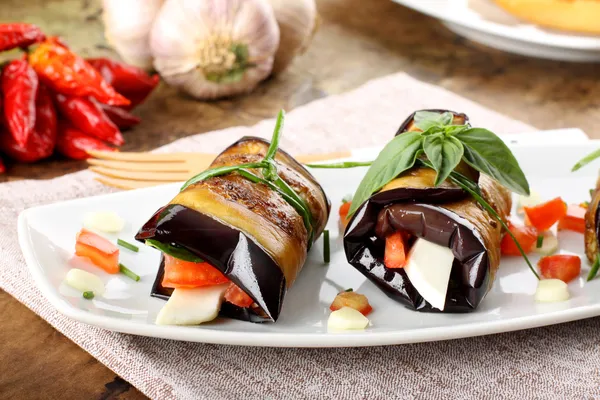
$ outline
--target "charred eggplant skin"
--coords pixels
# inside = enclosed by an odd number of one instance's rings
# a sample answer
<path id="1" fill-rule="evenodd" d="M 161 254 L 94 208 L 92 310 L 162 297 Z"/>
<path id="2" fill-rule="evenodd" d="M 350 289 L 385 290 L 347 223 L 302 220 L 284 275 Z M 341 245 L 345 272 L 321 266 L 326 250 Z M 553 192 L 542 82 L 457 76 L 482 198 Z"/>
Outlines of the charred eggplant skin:
<path id="1" fill-rule="evenodd" d="M 388 269 L 383 263 L 385 244 L 385 235 L 394 230 L 403 230 L 437 244 L 451 248 L 455 257 L 444 312 L 471 312 L 478 306 L 491 287 L 499 264 L 501 231 L 500 225 L 465 192 L 460 188 L 445 182 L 437 188 L 433 186 L 434 172 L 428 169 L 416 167 L 397 178 L 363 204 L 350 220 L 344 235 L 344 247 L 348 262 L 372 281 L 391 298 L 417 311 L 439 312 L 422 298 L 408 279 L 403 269 Z M 485 176 L 481 176 L 465 165 L 465 172 L 478 181 L 484 197 L 501 216 L 506 218 L 512 205 L 509 191 Z M 400 127 L 397 134 L 416 129 L 413 113 Z M 455 124 L 462 125 L 468 124 L 468 116 L 453 112 Z M 442 113 L 448 110 L 423 110 Z"/>
<path id="2" fill-rule="evenodd" d="M 254 299 L 256 307 L 245 309 L 225 303 L 219 315 L 255 322 L 276 321 L 280 313 L 286 291 L 291 285 L 305 262 L 308 245 L 308 234 L 301 216 L 280 195 L 264 185 L 251 182 L 235 173 L 208 179 L 190 186 L 181 192 L 166 206 L 157 211 L 136 235 L 136 239 L 143 242 L 148 239 L 182 247 L 216 267 Z M 323 231 L 330 213 L 330 203 L 323 190 L 314 177 L 288 154 L 279 150 L 275 158 L 279 176 L 304 199 L 311 211 L 315 231 L 314 240 Z M 224 150 L 214 161 L 212 167 L 259 161 L 266 152 L 270 142 L 260 138 L 244 137 Z M 152 296 L 167 299 L 173 291 L 161 285 L 165 265 L 162 260 L 152 292 Z"/>

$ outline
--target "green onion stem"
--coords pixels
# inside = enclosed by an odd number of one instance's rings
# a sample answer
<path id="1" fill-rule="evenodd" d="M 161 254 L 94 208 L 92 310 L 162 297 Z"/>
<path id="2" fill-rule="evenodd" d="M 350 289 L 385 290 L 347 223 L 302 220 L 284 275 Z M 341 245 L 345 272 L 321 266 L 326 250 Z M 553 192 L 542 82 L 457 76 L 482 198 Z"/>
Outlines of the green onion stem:
<path id="1" fill-rule="evenodd" d="M 351 288 L 349 288 L 344 291 L 346 292 L 353 292 L 353 289 Z"/>
<path id="2" fill-rule="evenodd" d="M 121 239 L 117 239 L 117 243 L 118 245 L 134 252 L 139 252 L 139 248 L 136 246 L 125 241 Z"/>
<path id="3" fill-rule="evenodd" d="M 539 234 L 541 235 L 538 235 L 536 243 L 536 248 L 538 249 L 542 248 L 544 239 L 544 235 L 543 234 Z"/>
<path id="4" fill-rule="evenodd" d="M 84 292 L 83 293 L 83 298 L 90 300 L 94 298 L 95 296 L 93 291 L 86 291 Z"/>
<path id="5" fill-rule="evenodd" d="M 141 279 L 139 275 L 136 274 L 125 266 L 123 264 L 119 263 L 119 266 L 120 272 L 133 280 L 137 282 L 138 281 Z"/>
<path id="6" fill-rule="evenodd" d="M 342 162 L 326 164 L 306 164 L 304 165 L 310 168 L 335 169 L 350 168 L 369 166 L 372 166 L 373 161 L 363 162 L 356 162 L 348 161 L 346 162 Z"/>
<path id="7" fill-rule="evenodd" d="M 597 275 L 598 271 L 600 268 L 600 255 L 598 256 L 597 256 L 593 265 L 587 277 L 587 281 L 591 281 Z"/>
<path id="8" fill-rule="evenodd" d="M 329 230 L 324 230 L 323 233 L 324 242 L 323 253 L 324 262 L 329 264 L 330 260 L 330 241 Z"/>

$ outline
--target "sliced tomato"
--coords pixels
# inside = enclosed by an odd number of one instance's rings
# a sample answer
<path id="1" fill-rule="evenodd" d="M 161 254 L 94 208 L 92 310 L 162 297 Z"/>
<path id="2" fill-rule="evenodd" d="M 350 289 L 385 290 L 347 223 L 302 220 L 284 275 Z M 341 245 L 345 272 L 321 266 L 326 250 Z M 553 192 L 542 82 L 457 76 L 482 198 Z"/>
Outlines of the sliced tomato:
<path id="1" fill-rule="evenodd" d="M 394 232 L 394 233 L 386 237 L 386 241 L 384 259 L 384 263 L 387 268 L 403 268 L 406 262 L 406 241 L 405 234 L 401 232 Z"/>
<path id="2" fill-rule="evenodd" d="M 567 211 L 567 204 L 559 197 L 541 204 L 531 207 L 524 207 L 524 211 L 529 222 L 533 226 L 540 231 L 548 230 L 553 225 L 566 215 Z"/>
<path id="3" fill-rule="evenodd" d="M 165 264 L 162 285 L 169 288 L 191 288 L 222 284 L 230 280 L 217 269 L 207 262 L 197 263 L 181 260 L 165 254 Z"/>
<path id="4" fill-rule="evenodd" d="M 567 283 L 578 277 L 581 271 L 581 261 L 580 256 L 559 254 L 541 258 L 538 263 L 538 266 L 543 277 L 547 279 L 559 279 Z"/>
<path id="5" fill-rule="evenodd" d="M 351 206 L 351 202 L 349 201 L 347 202 L 346 202 L 341 205 L 339 210 L 340 222 L 345 229 L 346 224 L 347 226 L 348 220 L 348 214 Z"/>
<path id="6" fill-rule="evenodd" d="M 352 292 L 342 292 L 337 295 L 334 300 L 330 306 L 330 311 L 335 311 L 340 309 L 343 307 L 349 307 L 354 309 L 360 312 L 365 316 L 369 314 L 372 310 L 372 308 L 368 301 L 367 297 L 361 294 L 356 293 L 351 291 Z"/>
<path id="7" fill-rule="evenodd" d="M 514 224 L 509 222 L 508 226 L 511 233 L 513 234 L 523 250 L 526 254 L 532 251 L 536 243 L 538 235 L 538 232 L 536 228 L 532 226 L 523 226 Z M 501 253 L 504 255 L 520 256 L 521 254 L 518 248 L 509 234 L 505 233 L 501 242 Z"/>
<path id="8" fill-rule="evenodd" d="M 250 307 L 255 301 L 247 294 L 243 290 L 233 283 L 231 283 L 225 293 L 224 297 L 225 301 L 233 304 L 239 307 L 246 308 Z"/>
<path id="9" fill-rule="evenodd" d="M 580 206 L 580 205 L 573 204 L 568 206 L 566 215 L 560 220 L 559 219 L 558 228 L 560 230 L 569 230 L 581 233 L 585 233 L 585 216 L 587 209 Z"/>
<path id="10" fill-rule="evenodd" d="M 103 269 L 107 272 L 113 274 L 119 273 L 119 250 L 117 246 L 105 238 L 86 229 L 82 229 L 76 236 L 75 255 L 88 258 L 95 265 Z"/>

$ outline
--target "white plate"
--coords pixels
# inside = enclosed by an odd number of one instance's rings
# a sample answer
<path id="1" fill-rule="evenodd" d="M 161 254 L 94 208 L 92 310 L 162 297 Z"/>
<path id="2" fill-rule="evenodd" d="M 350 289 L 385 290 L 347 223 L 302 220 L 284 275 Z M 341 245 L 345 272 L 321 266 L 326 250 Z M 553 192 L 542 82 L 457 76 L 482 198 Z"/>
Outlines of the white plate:
<path id="1" fill-rule="evenodd" d="M 131 242 L 137 229 L 159 207 L 169 201 L 179 188 L 177 184 L 82 199 L 28 209 L 20 215 L 18 224 L 19 240 L 29 268 L 44 296 L 61 312 L 74 319 L 110 330 L 148 336 L 189 341 L 243 345 L 313 347 L 369 346 L 451 339 L 530 328 L 600 315 L 600 279 L 587 284 L 583 279 L 590 267 L 584 260 L 581 278 L 569 285 L 573 299 L 562 303 L 536 304 L 532 299 L 537 283 L 521 258 L 504 258 L 492 290 L 477 310 L 469 314 L 431 314 L 414 312 L 387 298 L 370 282 L 346 263 L 338 230 L 337 210 L 343 197 L 354 190 L 365 170 L 361 168 L 342 170 L 313 170 L 332 200 L 333 210 L 329 225 L 332 242 L 332 259 L 330 265 L 323 265 L 321 239 L 311 250 L 308 261 L 294 287 L 288 292 L 279 321 L 273 324 L 259 324 L 223 319 L 197 327 L 157 326 L 152 323 L 164 302 L 148 296 L 160 259 L 157 251 L 143 246 L 138 254 L 122 250 L 122 262 L 143 277 L 136 283 L 121 275 L 111 276 L 92 268 L 108 284 L 104 299 L 84 300 L 80 293 L 62 284 L 73 252 L 75 233 L 80 229 L 84 214 L 91 211 L 112 210 L 128 219 L 125 230 L 118 236 Z M 600 143 L 582 142 L 577 144 L 513 145 L 513 149 L 534 188 L 546 197 L 561 196 L 568 202 L 580 202 L 589 198 L 589 190 L 596 182 L 596 168 L 591 167 L 573 174 L 568 171 L 578 159 Z M 326 327 L 329 312 L 328 307 L 337 292 L 347 288 L 352 288 L 368 297 L 375 311 L 370 315 L 371 325 L 363 332 L 328 333 Z M 560 232 L 560 242 L 563 250 L 583 255 L 583 236 L 576 233 Z M 373 154 L 363 154 L 365 160 Z"/>
<path id="2" fill-rule="evenodd" d="M 406 6 L 441 20 L 450 29 L 462 36 L 479 43 L 506 51 L 529 56 L 566 61 L 591 61 L 596 62 L 600 61 L 600 36 L 596 36 L 565 32 L 544 28 L 524 22 L 514 17 L 499 7 L 491 0 L 392 0 Z"/>

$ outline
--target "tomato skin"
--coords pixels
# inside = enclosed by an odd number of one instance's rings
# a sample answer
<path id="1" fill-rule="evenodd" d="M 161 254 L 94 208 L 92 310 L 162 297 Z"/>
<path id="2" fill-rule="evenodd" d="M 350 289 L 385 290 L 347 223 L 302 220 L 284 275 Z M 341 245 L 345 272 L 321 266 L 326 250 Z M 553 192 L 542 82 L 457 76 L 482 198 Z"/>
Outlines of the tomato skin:
<path id="1" fill-rule="evenodd" d="M 198 263 L 190 262 L 181 260 L 165 254 L 164 256 L 165 260 L 164 274 L 162 284 L 164 287 L 173 288 L 191 288 L 221 284 L 229 282 L 228 278 L 216 268 L 206 262 Z"/>
<path id="2" fill-rule="evenodd" d="M 348 215 L 351 205 L 351 201 L 349 201 L 344 203 L 340 206 L 339 211 L 340 222 L 343 228 L 345 228 L 349 221 L 348 220 Z"/>
<path id="3" fill-rule="evenodd" d="M 540 259 L 538 263 L 538 266 L 543 277 L 547 279 L 559 279 L 567 283 L 577 278 L 581 271 L 581 260 L 579 256 L 573 255 L 558 254 L 558 255 L 547 256 Z"/>
<path id="4" fill-rule="evenodd" d="M 508 225 L 510 231 L 515 237 L 526 254 L 530 253 L 533 249 L 537 241 L 538 233 L 537 229 L 532 226 L 526 226 L 516 225 L 510 222 Z M 501 242 L 501 252 L 503 255 L 520 256 L 521 254 L 518 248 L 509 234 L 505 233 Z"/>
<path id="5" fill-rule="evenodd" d="M 118 247 L 105 238 L 86 229 L 82 229 L 76 236 L 75 254 L 78 256 L 87 258 L 95 265 L 103 269 L 110 274 L 115 274 L 119 273 L 119 251 Z"/>
<path id="6" fill-rule="evenodd" d="M 225 301 L 233 304 L 239 307 L 246 308 L 250 307 L 254 302 L 252 298 L 240 288 L 232 282 L 226 291 L 224 297 Z"/>
<path id="7" fill-rule="evenodd" d="M 342 292 L 337 295 L 334 300 L 330 306 L 330 311 L 336 311 L 344 307 L 349 307 L 354 309 L 360 312 L 366 316 L 373 310 L 366 296 L 350 291 L 352 292 Z"/>
<path id="8" fill-rule="evenodd" d="M 569 230 L 581 233 L 585 233 L 585 216 L 587 209 L 582 207 L 579 205 L 569 205 L 567 209 L 566 215 L 559 221 L 558 228 L 560 230 Z"/>
<path id="9" fill-rule="evenodd" d="M 384 257 L 384 263 L 386 267 L 394 269 L 399 268 L 403 268 L 406 263 L 406 252 L 405 235 L 401 232 L 395 232 L 386 237 L 386 241 Z"/>
<path id="10" fill-rule="evenodd" d="M 557 222 L 567 214 L 567 204 L 559 197 L 556 198 L 545 203 L 530 207 L 524 207 L 524 211 L 530 224 L 540 231 L 544 231 L 549 229 Z"/>

